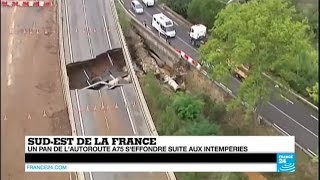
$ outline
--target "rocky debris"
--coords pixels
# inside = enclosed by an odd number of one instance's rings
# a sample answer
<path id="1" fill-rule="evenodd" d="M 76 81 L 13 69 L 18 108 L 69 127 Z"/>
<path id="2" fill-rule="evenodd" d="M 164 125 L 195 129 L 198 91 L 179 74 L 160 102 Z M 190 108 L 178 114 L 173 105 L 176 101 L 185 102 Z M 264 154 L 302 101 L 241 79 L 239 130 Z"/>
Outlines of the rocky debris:
<path id="1" fill-rule="evenodd" d="M 129 39 L 128 43 L 131 49 L 130 50 L 134 59 L 134 67 L 139 77 L 145 73 L 151 73 L 155 74 L 157 78 L 165 84 L 169 86 L 175 91 L 185 89 L 185 76 L 188 69 L 179 63 L 176 68 L 171 68 L 167 67 L 163 61 L 157 57 L 157 55 L 150 51 L 148 49 L 145 45 L 143 39 L 137 34 L 133 31 L 130 31 L 128 39 Z"/>

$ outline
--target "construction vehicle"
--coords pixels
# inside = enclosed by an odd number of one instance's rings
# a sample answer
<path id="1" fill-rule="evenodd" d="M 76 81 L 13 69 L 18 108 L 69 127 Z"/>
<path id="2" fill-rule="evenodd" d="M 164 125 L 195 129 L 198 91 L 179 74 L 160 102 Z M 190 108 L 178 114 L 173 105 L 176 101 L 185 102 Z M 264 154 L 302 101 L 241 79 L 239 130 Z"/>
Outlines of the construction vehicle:
<path id="1" fill-rule="evenodd" d="M 192 26 L 191 27 L 189 32 L 190 42 L 193 46 L 198 47 L 202 44 L 204 44 L 206 40 L 207 27 L 201 24 L 197 24 Z"/>
<path id="2" fill-rule="evenodd" d="M 229 67 L 234 67 L 233 73 L 234 73 L 235 77 L 236 77 L 241 80 L 243 80 L 247 78 L 249 73 L 249 67 L 246 66 L 241 64 L 242 65 L 235 66 L 235 68 L 232 62 L 229 60 L 227 60 L 227 63 Z"/>

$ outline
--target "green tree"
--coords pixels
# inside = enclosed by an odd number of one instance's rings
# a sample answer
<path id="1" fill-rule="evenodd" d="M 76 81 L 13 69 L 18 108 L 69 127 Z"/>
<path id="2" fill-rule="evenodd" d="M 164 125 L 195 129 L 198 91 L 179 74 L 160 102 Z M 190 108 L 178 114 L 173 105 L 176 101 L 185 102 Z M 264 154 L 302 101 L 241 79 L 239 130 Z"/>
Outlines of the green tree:
<path id="1" fill-rule="evenodd" d="M 185 18 L 187 18 L 187 10 L 188 6 L 191 1 L 192 0 L 163 0 L 168 7 L 169 7 L 176 12 L 181 15 Z"/>
<path id="2" fill-rule="evenodd" d="M 191 122 L 189 121 L 187 125 L 187 135 L 201 136 L 210 135 L 217 135 L 219 130 L 219 126 L 214 123 L 210 122 L 206 119 L 204 118 L 202 118 L 197 121 Z"/>
<path id="3" fill-rule="evenodd" d="M 294 8 L 285 0 L 256 0 L 243 4 L 235 3 L 229 5 L 219 13 L 213 29 L 213 34 L 205 45 L 200 48 L 201 61 L 208 65 L 210 77 L 225 81 L 229 74 L 230 70 L 234 70 L 242 64 L 247 65 L 250 69 L 249 75 L 240 86 L 237 97 L 232 104 L 237 106 L 242 102 L 246 102 L 247 106 L 247 112 L 249 112 L 259 104 L 266 101 L 268 98 L 270 89 L 262 72 L 271 72 L 276 76 L 282 79 L 286 82 L 293 81 L 301 76 L 306 80 L 309 78 L 314 79 L 318 75 L 315 73 L 311 76 L 301 73 L 307 71 L 317 72 L 317 55 L 310 42 L 310 38 L 307 32 L 309 28 L 308 24 L 304 21 L 302 22 L 296 21 L 292 18 L 296 12 Z"/>
<path id="4" fill-rule="evenodd" d="M 309 96 L 313 99 L 314 103 L 318 105 L 318 94 L 319 94 L 318 90 L 319 86 L 318 82 L 311 88 L 307 88 L 308 94 L 309 92 Z"/>
<path id="5" fill-rule="evenodd" d="M 178 93 L 174 99 L 173 103 L 173 107 L 178 117 L 183 120 L 195 120 L 199 118 L 203 111 L 203 109 L 204 103 L 199 99 L 193 96 L 182 93 Z"/>
<path id="6" fill-rule="evenodd" d="M 225 7 L 225 3 L 219 0 L 192 0 L 189 5 L 187 11 L 188 18 L 191 22 L 196 23 L 201 23 L 205 25 L 209 28 L 212 28 L 217 14 Z"/>
<path id="7" fill-rule="evenodd" d="M 318 4 L 319 3 L 315 2 L 319 0 L 314 0 L 307 2 L 306 2 L 299 0 L 293 0 L 293 5 L 294 3 L 296 7 L 298 12 L 296 19 L 301 20 L 307 18 L 308 20 L 308 22 L 311 28 L 311 33 L 315 35 L 314 39 L 317 43 L 319 36 L 319 13 Z"/>
<path id="8" fill-rule="evenodd" d="M 181 122 L 177 116 L 174 111 L 171 107 L 167 107 L 161 114 L 158 121 L 155 122 L 157 122 L 156 126 L 159 134 L 162 135 L 171 135 L 180 130 L 180 128 L 184 126 L 184 122 Z"/>
<path id="9" fill-rule="evenodd" d="M 205 104 L 203 112 L 205 117 L 211 122 L 216 122 L 214 123 L 221 121 L 226 113 L 226 108 L 224 104 L 218 102 L 211 99 L 211 97 L 205 94 L 200 94 L 199 98 L 201 98 Z"/>

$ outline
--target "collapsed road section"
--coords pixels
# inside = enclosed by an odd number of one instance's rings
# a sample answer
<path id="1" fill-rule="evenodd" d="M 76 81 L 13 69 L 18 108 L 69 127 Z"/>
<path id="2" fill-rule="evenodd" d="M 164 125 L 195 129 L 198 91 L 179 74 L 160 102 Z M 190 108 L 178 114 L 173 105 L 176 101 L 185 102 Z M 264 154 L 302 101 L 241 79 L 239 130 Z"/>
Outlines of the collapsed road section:
<path id="1" fill-rule="evenodd" d="M 74 123 L 75 135 L 150 135 L 151 131 L 147 122 L 145 112 L 142 108 L 141 97 L 138 93 L 136 79 L 133 83 L 129 82 L 137 77 L 131 75 L 132 71 L 129 71 L 128 56 L 123 54 L 126 49 L 122 47 L 123 38 L 119 38 L 121 31 L 117 19 L 116 12 L 113 0 L 84 0 L 80 1 L 65 0 L 61 1 L 62 11 L 63 51 L 67 69 L 69 94 L 71 98 L 69 109 L 72 109 L 72 115 L 71 123 Z M 95 173 L 85 172 L 80 175 L 81 179 L 92 180 L 108 179 L 112 180 L 123 179 L 145 179 L 162 180 L 167 179 L 166 173 Z M 84 31 L 79 31 L 93 28 L 98 30 L 94 32 Z"/>
<path id="2" fill-rule="evenodd" d="M 128 75 L 127 69 L 125 63 L 124 57 L 121 49 L 115 49 L 99 55 L 95 59 L 91 59 L 86 61 L 84 61 L 77 63 L 72 63 L 67 65 L 67 73 L 68 71 L 70 90 L 80 89 L 84 89 L 101 90 L 102 88 L 111 89 L 130 82 L 130 78 Z"/>

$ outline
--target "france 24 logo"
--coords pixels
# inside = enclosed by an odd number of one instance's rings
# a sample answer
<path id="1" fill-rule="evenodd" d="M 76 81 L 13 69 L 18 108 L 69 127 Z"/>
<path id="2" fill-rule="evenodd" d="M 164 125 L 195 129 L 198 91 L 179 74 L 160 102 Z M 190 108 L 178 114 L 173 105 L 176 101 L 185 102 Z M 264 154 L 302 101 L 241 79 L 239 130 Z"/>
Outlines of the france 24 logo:
<path id="1" fill-rule="evenodd" d="M 277 156 L 277 172 L 295 172 L 295 170 L 296 158 L 295 153 L 278 153 Z"/>

